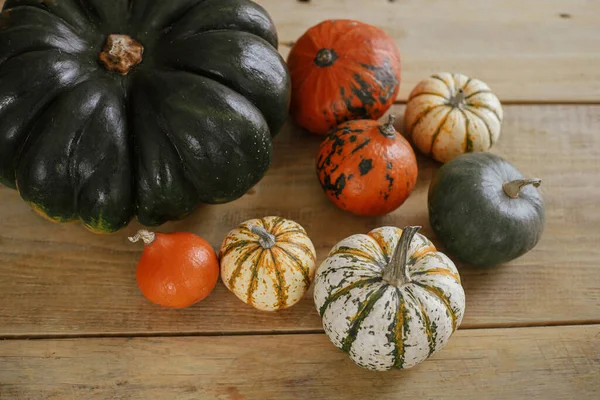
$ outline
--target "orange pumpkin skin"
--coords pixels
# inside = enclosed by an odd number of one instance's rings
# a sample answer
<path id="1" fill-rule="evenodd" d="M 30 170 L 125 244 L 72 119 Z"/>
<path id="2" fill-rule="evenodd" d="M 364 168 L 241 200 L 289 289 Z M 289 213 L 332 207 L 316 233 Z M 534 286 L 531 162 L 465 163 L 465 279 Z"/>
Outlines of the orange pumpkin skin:
<path id="1" fill-rule="evenodd" d="M 292 80 L 291 115 L 298 125 L 316 134 L 326 134 L 337 125 L 348 120 L 361 119 L 379 119 L 393 103 L 398 93 L 400 84 L 400 53 L 394 41 L 380 28 L 352 20 L 327 20 L 311 28 L 295 43 L 288 57 L 288 65 Z"/>
<path id="2" fill-rule="evenodd" d="M 196 235 L 185 232 L 164 233 L 156 233 L 151 243 L 146 244 L 138 263 L 136 274 L 137 283 L 144 296 L 153 303 L 169 308 L 186 308 L 204 299 L 212 292 L 216 285 L 220 270 L 217 256 L 213 248 L 207 241 Z"/>
<path id="3" fill-rule="evenodd" d="M 392 117 L 389 123 L 382 125 L 372 120 L 361 120 L 349 121 L 340 125 L 328 135 L 321 145 L 317 161 L 317 174 L 322 187 L 329 198 L 337 207 L 357 215 L 376 216 L 389 213 L 401 206 L 409 196 L 417 181 L 418 169 L 415 153 L 406 139 L 394 130 Z"/>

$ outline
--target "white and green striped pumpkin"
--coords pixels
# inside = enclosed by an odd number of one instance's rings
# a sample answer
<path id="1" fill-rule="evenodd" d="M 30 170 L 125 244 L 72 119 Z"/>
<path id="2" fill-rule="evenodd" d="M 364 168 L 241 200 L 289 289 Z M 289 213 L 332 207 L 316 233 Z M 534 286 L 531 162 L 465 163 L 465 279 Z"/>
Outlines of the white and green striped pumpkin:
<path id="1" fill-rule="evenodd" d="M 374 370 L 405 369 L 415 366 L 445 346 L 450 337 L 461 323 L 465 307 L 465 296 L 456 267 L 448 257 L 438 251 L 427 238 L 417 232 L 420 227 L 408 227 L 403 230 L 395 227 L 382 227 L 367 233 L 354 235 L 338 243 L 318 269 L 314 287 L 314 298 L 317 309 L 322 318 L 324 330 L 333 344 L 347 353 L 359 366 Z"/>
<path id="2" fill-rule="evenodd" d="M 221 245 L 220 256 L 221 278 L 228 289 L 244 302 L 264 311 L 274 311 L 292 306 L 302 299 L 313 281 L 316 269 L 316 254 L 315 249 L 304 228 L 296 222 L 279 217 L 274 216 L 246 221 L 228 234 Z"/>
<path id="3" fill-rule="evenodd" d="M 487 84 L 479 80 L 468 77 L 462 74 L 440 73 L 418 83 L 409 95 L 404 118 L 407 133 L 415 145 L 422 153 L 431 157 L 440 162 L 445 163 L 464 153 L 487 151 L 498 141 L 501 131 L 503 112 L 500 101 Z"/>

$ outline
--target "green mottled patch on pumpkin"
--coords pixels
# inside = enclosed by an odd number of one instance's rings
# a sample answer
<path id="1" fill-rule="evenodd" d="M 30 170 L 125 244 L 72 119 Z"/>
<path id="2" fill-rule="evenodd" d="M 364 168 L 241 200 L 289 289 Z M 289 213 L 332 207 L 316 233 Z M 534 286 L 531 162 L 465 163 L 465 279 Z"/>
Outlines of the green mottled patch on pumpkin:
<path id="1" fill-rule="evenodd" d="M 270 254 L 275 275 L 277 279 L 274 283 L 274 286 L 276 290 L 277 302 L 274 308 L 282 308 L 286 307 L 289 285 L 286 284 L 285 274 L 278 262 L 272 251 L 267 253 Z M 266 287 L 266 281 L 265 284 Z"/>
<path id="2" fill-rule="evenodd" d="M 75 221 L 78 218 L 74 215 L 68 216 L 68 217 L 57 215 L 52 215 L 47 208 L 42 205 L 31 202 L 27 202 L 33 210 L 35 212 L 43 218 L 51 222 L 58 223 L 66 223 Z"/>
<path id="3" fill-rule="evenodd" d="M 410 326 L 411 318 L 408 313 L 408 309 L 406 305 L 406 301 L 401 293 L 399 288 L 396 288 L 396 292 L 398 299 L 398 310 L 393 325 L 392 331 L 393 335 L 391 339 L 394 345 L 394 367 L 400 369 L 404 368 L 406 347 L 404 341 L 410 334 Z"/>
<path id="4" fill-rule="evenodd" d="M 248 240 L 240 240 L 228 244 L 225 248 L 223 248 L 219 255 L 220 259 L 221 259 L 226 256 L 233 251 L 241 249 L 251 244 L 252 242 Z M 258 249 L 258 245 L 255 249 L 252 249 L 252 251 Z"/>
<path id="5" fill-rule="evenodd" d="M 348 284 L 348 278 L 354 277 L 356 273 L 370 273 L 374 275 L 374 277 L 379 277 L 378 272 L 372 270 L 366 269 L 359 265 L 348 265 L 335 268 L 329 268 L 323 272 L 322 270 L 319 274 L 324 280 L 328 279 L 330 274 L 342 273 L 343 278 L 339 281 L 337 285 L 331 287 L 331 291 L 335 291 L 335 290 Z"/>
<path id="6" fill-rule="evenodd" d="M 429 285 L 415 281 L 412 282 L 412 283 L 419 286 L 429 292 L 442 301 L 442 302 L 446 308 L 448 314 L 451 315 L 453 332 L 457 329 L 457 313 L 452 307 L 449 299 L 446 295 L 443 290 L 437 287 Z"/>
<path id="7" fill-rule="evenodd" d="M 340 246 L 334 251 L 330 252 L 329 257 L 336 255 L 353 256 L 360 258 L 370 263 L 374 264 L 378 266 L 382 269 L 385 267 L 384 263 L 380 260 L 373 258 L 372 255 L 373 254 L 370 249 L 364 249 L 354 248 L 346 246 Z"/>
<path id="8" fill-rule="evenodd" d="M 278 239 L 285 235 L 292 234 L 302 234 L 306 235 L 308 233 L 303 229 L 292 229 L 290 230 L 284 231 L 277 234 L 274 236 Z"/>
<path id="9" fill-rule="evenodd" d="M 279 246 L 276 246 L 271 249 L 271 252 L 278 251 L 283 253 L 292 261 L 292 265 L 302 274 L 305 287 L 307 291 L 310 286 L 311 280 L 309 271 L 308 266 L 305 266 L 302 260 L 289 251 Z"/>
<path id="10" fill-rule="evenodd" d="M 254 293 L 257 288 L 258 284 L 258 273 L 259 267 L 262 263 L 262 259 L 267 250 L 261 248 L 260 253 L 258 257 L 256 262 L 251 266 L 251 276 L 247 292 L 247 303 L 254 306 Z"/>
<path id="11" fill-rule="evenodd" d="M 427 338 L 429 349 L 429 356 L 435 352 L 436 344 L 436 338 L 437 334 L 434 327 L 427 314 L 423 302 L 416 296 L 414 294 L 411 289 L 407 286 L 406 291 L 409 296 L 413 301 L 417 307 L 416 310 L 420 311 L 416 315 L 422 323 L 424 327 Z"/>
<path id="12" fill-rule="evenodd" d="M 96 234 L 108 234 L 113 233 L 123 228 L 123 226 L 119 225 L 116 226 L 104 217 L 103 213 L 99 213 L 97 217 L 93 217 L 86 220 L 82 220 L 83 224 L 85 228 Z"/>
<path id="13" fill-rule="evenodd" d="M 250 257 L 255 255 L 258 249 L 263 249 L 258 243 L 253 247 L 245 250 L 245 254 L 239 258 L 235 259 L 234 263 L 236 267 L 234 271 L 230 275 L 228 282 L 225 282 L 227 287 L 231 289 L 235 287 L 236 280 L 240 277 L 242 273 L 242 269 L 244 264 Z M 224 255 L 220 258 L 223 259 Z"/>
<path id="14" fill-rule="evenodd" d="M 360 304 L 357 314 L 352 318 L 348 333 L 342 344 L 342 350 L 348 353 L 351 349 L 363 322 L 368 316 L 373 309 L 378 300 L 381 298 L 388 288 L 388 285 L 382 285 L 376 290 L 372 292 L 365 301 Z"/>
<path id="15" fill-rule="evenodd" d="M 310 249 L 307 245 L 300 243 L 291 241 L 283 240 L 279 240 L 278 243 L 279 247 L 281 247 L 281 244 L 288 246 L 293 247 L 299 250 L 303 253 L 310 256 L 311 259 L 315 262 L 316 262 L 316 256 L 312 249 Z"/>
<path id="16" fill-rule="evenodd" d="M 467 116 L 465 111 L 461 109 L 459 109 L 461 113 L 462 113 L 465 120 L 465 152 L 469 153 L 473 151 L 473 141 L 471 136 L 469 132 L 469 119 Z"/>
<path id="17" fill-rule="evenodd" d="M 356 281 L 340 289 L 334 293 L 332 293 L 328 296 L 319 310 L 319 313 L 322 318 L 328 306 L 333 302 L 343 296 L 349 294 L 352 289 L 368 285 L 374 283 L 381 282 L 382 278 L 378 276 L 378 277 L 369 278 Z"/>

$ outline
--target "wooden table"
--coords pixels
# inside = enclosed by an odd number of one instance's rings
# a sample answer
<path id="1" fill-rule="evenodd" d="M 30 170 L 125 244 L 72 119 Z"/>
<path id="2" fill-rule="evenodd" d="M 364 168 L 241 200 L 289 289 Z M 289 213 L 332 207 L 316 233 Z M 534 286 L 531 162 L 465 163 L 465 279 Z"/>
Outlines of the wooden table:
<path id="1" fill-rule="evenodd" d="M 416 82 L 439 70 L 461 72 L 489 82 L 505 105 L 505 122 L 500 142 L 493 151 L 511 160 L 524 173 L 544 179 L 542 191 L 547 203 L 547 227 L 542 240 L 533 251 L 512 263 L 485 270 L 459 265 L 467 295 L 467 309 L 463 325 L 443 351 L 413 370 L 376 373 L 359 369 L 326 339 L 310 295 L 290 310 L 263 314 L 240 302 L 219 283 L 213 294 L 197 306 L 177 311 L 154 307 L 140 295 L 135 282 L 135 268 L 141 249 L 124 239 L 140 227 L 134 223 L 116 235 L 97 236 L 76 225 L 53 225 L 36 216 L 13 190 L 0 187 L 0 338 L 0 399 L 395 399 L 600 399 L 600 22 L 600 2 L 581 0 L 426 1 L 408 0 L 315 0 L 308 2 L 261 0 L 278 25 L 283 55 L 287 55 L 291 43 L 309 27 L 326 18 L 354 18 L 380 26 L 396 39 L 403 55 L 402 90 L 392 112 L 401 117 L 407 95 Z M 301 222 L 312 237 L 321 262 L 333 244 L 346 236 L 384 225 L 423 224 L 423 233 L 432 237 L 426 210 L 427 186 L 438 165 L 420 156 L 420 176 L 415 192 L 402 208 L 382 218 L 357 218 L 335 209 L 324 196 L 314 175 L 314 158 L 320 141 L 288 123 L 275 145 L 275 160 L 266 178 L 242 199 L 227 205 L 202 207 L 190 219 L 161 226 L 160 231 L 187 230 L 203 236 L 216 247 L 230 229 L 246 219 L 277 214 Z"/>

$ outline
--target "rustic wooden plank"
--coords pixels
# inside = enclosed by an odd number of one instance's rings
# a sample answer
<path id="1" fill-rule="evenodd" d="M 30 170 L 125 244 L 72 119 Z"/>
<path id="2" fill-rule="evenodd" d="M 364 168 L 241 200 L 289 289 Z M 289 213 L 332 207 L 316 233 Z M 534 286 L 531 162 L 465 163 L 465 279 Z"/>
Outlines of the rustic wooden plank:
<path id="1" fill-rule="evenodd" d="M 310 27 L 326 19 L 355 19 L 381 27 L 396 40 L 403 57 L 403 77 L 399 99 L 404 101 L 417 82 L 434 73 L 443 71 L 460 72 L 486 81 L 503 101 L 520 102 L 575 102 L 579 101 L 596 102 L 600 100 L 600 28 L 596 18 L 600 13 L 600 2 L 581 0 L 568 1 L 560 0 L 495 0 L 489 1 L 457 0 L 453 1 L 435 0 L 424 3 L 418 0 L 379 1 L 347 0 L 313 0 L 309 2 L 270 0 L 257 0 L 269 11 L 277 26 L 282 45 L 279 50 L 287 57 L 290 45 Z"/>
<path id="2" fill-rule="evenodd" d="M 271 15 L 277 26 L 281 43 L 280 52 L 286 58 L 292 43 L 310 27 L 326 19 L 355 19 L 381 27 L 395 39 L 403 56 L 403 75 L 399 100 L 404 101 L 417 82 L 434 73 L 442 71 L 459 72 L 484 80 L 491 86 L 504 102 L 600 102 L 600 25 L 596 22 L 600 11 L 600 2 L 584 0 L 492 0 L 488 1 L 462 0 L 449 1 L 435 0 L 425 3 L 418 0 L 382 0 L 374 1 L 352 0 L 314 0 L 307 2 L 288 0 L 257 0 Z"/>
<path id="3" fill-rule="evenodd" d="M 421 365 L 406 371 L 373 372 L 358 368 L 322 334 L 263 336 L 163 338 L 121 338 L 15 341 L 0 341 L 0 397 L 19 399 L 131 399 L 236 399 L 398 399 L 399 393 L 405 398 L 450 399 L 482 399 L 597 400 L 600 393 L 600 325 L 586 326 L 470 330 L 459 331 L 446 348 Z"/>
<path id="4" fill-rule="evenodd" d="M 93 235 L 77 224 L 55 226 L 35 215 L 11 189 L 0 189 L 0 336 L 190 333 L 211 333 L 297 331 L 320 332 L 321 325 L 310 296 L 291 309 L 276 313 L 262 313 L 242 303 L 221 284 L 205 301 L 186 310 L 167 310 L 151 305 L 140 295 L 135 282 L 135 265 L 141 249 L 125 239 L 139 227 L 134 223 L 123 232 L 107 236 Z M 542 240 L 532 252 L 509 264 L 485 270 L 459 266 L 467 294 L 467 309 L 463 327 L 483 327 L 600 322 L 600 283 L 597 266 L 600 255 L 600 136 L 597 131 L 600 121 L 600 106 L 508 106 L 503 136 L 494 151 L 508 158 L 525 173 L 543 178 L 542 191 L 547 203 L 547 227 Z M 320 140 L 288 125 L 276 142 L 274 163 L 266 178 L 242 199 L 227 205 L 202 207 L 188 219 L 160 227 L 161 231 L 186 230 L 202 235 L 217 248 L 228 231 L 244 220 L 267 215 L 280 215 L 297 221 L 306 227 L 315 244 L 320 262 L 336 242 L 352 234 L 385 225 L 421 224 L 425 235 L 433 236 L 428 224 L 426 200 L 428 184 L 438 165 L 420 156 L 420 176 L 415 192 L 399 210 L 382 218 L 363 218 L 349 215 L 335 208 L 324 196 L 315 177 L 314 160 Z M 395 113 L 402 116 L 404 106 L 396 106 Z"/>

